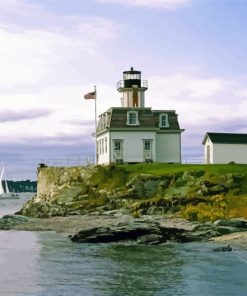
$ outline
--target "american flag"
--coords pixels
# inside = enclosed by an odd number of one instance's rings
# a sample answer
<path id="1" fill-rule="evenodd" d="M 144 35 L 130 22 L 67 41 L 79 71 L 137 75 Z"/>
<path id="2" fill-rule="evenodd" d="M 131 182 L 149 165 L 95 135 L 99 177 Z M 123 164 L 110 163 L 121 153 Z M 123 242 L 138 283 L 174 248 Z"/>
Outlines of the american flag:
<path id="1" fill-rule="evenodd" d="M 86 93 L 88 94 L 84 95 L 84 99 L 88 100 L 91 99 L 96 99 L 96 92 L 94 91 L 95 92 Z"/>

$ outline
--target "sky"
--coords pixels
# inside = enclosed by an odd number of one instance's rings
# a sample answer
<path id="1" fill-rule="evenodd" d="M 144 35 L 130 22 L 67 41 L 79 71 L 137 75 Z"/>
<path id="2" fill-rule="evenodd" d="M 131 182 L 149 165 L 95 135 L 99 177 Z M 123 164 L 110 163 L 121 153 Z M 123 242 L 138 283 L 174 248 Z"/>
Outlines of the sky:
<path id="1" fill-rule="evenodd" d="M 183 162 L 193 162 L 201 158 L 203 154 L 202 140 L 206 132 L 230 132 L 247 133 L 247 0 L 76 0 L 0 0 L 0 166 L 6 164 L 9 180 L 36 179 L 36 168 L 41 161 L 59 161 L 80 162 L 94 157 L 94 139 L 91 135 L 94 131 L 94 100 L 83 100 L 84 95 L 97 87 L 98 114 L 112 107 L 120 107 L 120 95 L 117 91 L 116 84 L 122 77 L 122 72 L 133 68 L 142 71 L 142 78 L 148 80 L 149 88 L 146 94 L 146 106 L 155 109 L 176 110 L 181 128 L 185 129 L 182 138 L 182 150 Z"/>

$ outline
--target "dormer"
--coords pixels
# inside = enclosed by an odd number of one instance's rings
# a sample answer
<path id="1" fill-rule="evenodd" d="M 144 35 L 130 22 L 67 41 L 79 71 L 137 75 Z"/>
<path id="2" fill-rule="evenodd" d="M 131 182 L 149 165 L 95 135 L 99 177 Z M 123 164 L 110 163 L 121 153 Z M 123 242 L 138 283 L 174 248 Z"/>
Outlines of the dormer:
<path id="1" fill-rule="evenodd" d="M 132 111 L 128 111 L 127 114 L 127 120 L 126 125 L 130 125 L 134 126 L 139 125 L 138 112 L 136 111 L 130 110 Z"/>
<path id="2" fill-rule="evenodd" d="M 169 128 L 170 124 L 169 126 L 169 118 L 167 113 L 161 113 L 159 116 L 159 127 L 162 128 Z"/>

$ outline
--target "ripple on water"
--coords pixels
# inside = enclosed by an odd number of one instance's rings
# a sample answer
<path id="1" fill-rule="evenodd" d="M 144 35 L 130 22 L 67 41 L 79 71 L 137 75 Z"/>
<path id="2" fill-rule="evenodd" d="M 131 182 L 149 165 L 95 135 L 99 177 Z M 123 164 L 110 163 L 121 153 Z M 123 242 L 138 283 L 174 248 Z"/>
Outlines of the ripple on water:
<path id="1" fill-rule="evenodd" d="M 80 244 L 72 243 L 66 236 L 52 232 L 32 232 L 0 231 L 0 295 L 7 296 L 69 296 L 73 295 L 98 296 L 119 296 L 123 295 L 146 296 L 152 295 L 163 296 L 187 296 L 237 295 L 246 296 L 247 286 L 246 276 L 247 272 L 247 251 L 221 252 L 211 252 L 216 245 L 212 243 L 170 244 L 155 246 L 142 246 L 123 244 Z"/>

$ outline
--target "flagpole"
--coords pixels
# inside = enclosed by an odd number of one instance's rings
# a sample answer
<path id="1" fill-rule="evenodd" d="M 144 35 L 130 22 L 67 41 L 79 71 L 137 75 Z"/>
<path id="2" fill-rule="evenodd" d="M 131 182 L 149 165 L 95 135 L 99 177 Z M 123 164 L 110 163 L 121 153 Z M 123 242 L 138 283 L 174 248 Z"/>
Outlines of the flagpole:
<path id="1" fill-rule="evenodd" d="M 97 93 L 96 86 L 94 86 L 95 96 L 95 165 L 99 164 L 98 163 L 97 158 Z"/>

